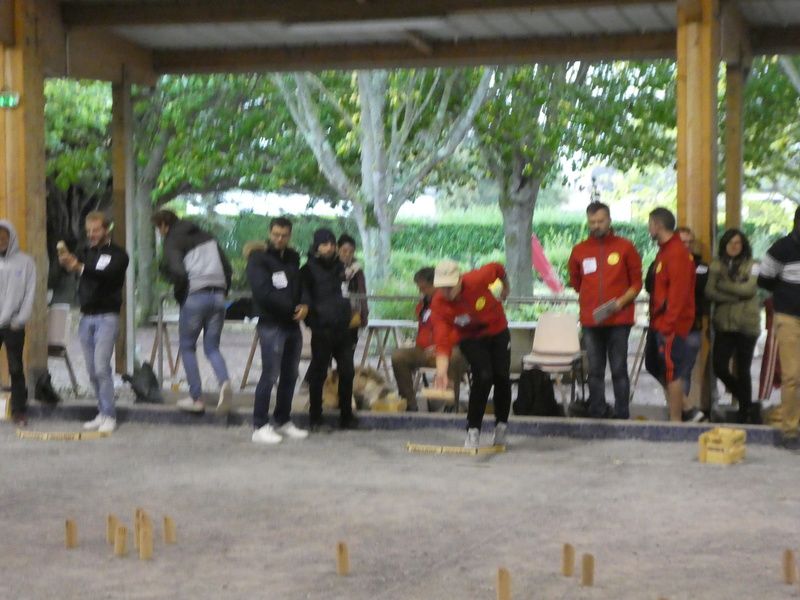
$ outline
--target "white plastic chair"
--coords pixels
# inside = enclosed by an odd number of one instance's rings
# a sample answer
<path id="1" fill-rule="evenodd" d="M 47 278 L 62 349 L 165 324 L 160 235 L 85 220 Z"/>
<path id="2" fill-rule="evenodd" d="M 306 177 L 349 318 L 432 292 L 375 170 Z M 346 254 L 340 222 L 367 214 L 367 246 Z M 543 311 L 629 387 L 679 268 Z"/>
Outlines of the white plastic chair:
<path id="1" fill-rule="evenodd" d="M 523 368 L 527 370 L 538 368 L 554 377 L 560 389 L 565 412 L 568 415 L 568 402 L 562 383 L 563 375 L 571 375 L 570 399 L 574 399 L 576 388 L 576 378 L 583 379 L 583 357 L 580 345 L 577 315 L 570 313 L 547 312 L 541 315 L 537 323 L 536 331 L 533 341 L 531 353 L 522 358 Z"/>
<path id="2" fill-rule="evenodd" d="M 78 394 L 78 387 L 76 377 L 70 360 L 68 354 L 67 348 L 70 330 L 70 304 L 54 304 L 49 307 L 48 312 L 48 357 L 62 358 L 65 360 L 73 389 L 76 395 Z"/>

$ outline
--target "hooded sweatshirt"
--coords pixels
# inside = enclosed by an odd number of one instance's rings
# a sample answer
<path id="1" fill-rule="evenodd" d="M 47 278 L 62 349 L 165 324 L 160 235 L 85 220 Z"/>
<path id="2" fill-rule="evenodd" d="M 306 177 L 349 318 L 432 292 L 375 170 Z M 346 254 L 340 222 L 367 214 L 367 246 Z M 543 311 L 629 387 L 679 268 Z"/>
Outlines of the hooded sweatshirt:
<path id="1" fill-rule="evenodd" d="M 33 305 L 36 280 L 35 264 L 31 256 L 20 251 L 18 238 L 14 227 L 8 220 L 0 220 L 0 226 L 8 231 L 10 237 L 8 248 L 4 256 L 0 256 L 0 289 L 4 291 L 0 298 L 0 328 L 22 329 L 31 316 Z"/>

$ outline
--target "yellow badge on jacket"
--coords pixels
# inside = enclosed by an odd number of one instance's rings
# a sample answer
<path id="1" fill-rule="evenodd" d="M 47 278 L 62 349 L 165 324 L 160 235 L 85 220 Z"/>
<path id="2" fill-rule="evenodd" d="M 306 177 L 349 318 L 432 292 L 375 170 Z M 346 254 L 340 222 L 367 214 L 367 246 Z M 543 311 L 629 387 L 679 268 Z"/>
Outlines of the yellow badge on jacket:
<path id="1" fill-rule="evenodd" d="M 661 262 L 659 262 L 656 267 L 656 273 L 660 273 L 662 269 L 663 265 Z"/>
<path id="2" fill-rule="evenodd" d="M 620 254 L 616 252 L 612 252 L 608 257 L 607 260 L 608 264 L 612 266 L 617 265 L 620 261 Z"/>
<path id="3" fill-rule="evenodd" d="M 483 310 L 486 304 L 486 298 L 482 296 L 476 300 L 475 307 L 476 310 L 479 311 Z"/>

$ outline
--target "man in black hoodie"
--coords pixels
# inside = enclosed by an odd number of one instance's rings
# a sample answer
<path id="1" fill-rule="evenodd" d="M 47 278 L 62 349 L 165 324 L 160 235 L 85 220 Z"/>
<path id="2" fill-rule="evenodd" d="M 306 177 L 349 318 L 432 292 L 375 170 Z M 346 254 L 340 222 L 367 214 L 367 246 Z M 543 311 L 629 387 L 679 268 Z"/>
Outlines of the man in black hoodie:
<path id="1" fill-rule="evenodd" d="M 332 356 L 336 360 L 339 379 L 338 392 L 340 411 L 340 429 L 353 429 L 357 427 L 357 421 L 352 411 L 352 393 L 354 373 L 353 356 L 353 342 L 348 330 L 352 315 L 351 303 L 342 295 L 342 288 L 345 281 L 345 269 L 337 254 L 336 238 L 330 230 L 323 228 L 314 232 L 313 241 L 306 264 L 301 269 L 302 281 L 309 295 L 309 311 L 305 322 L 312 329 L 311 348 L 312 356 L 309 371 L 310 421 L 312 431 L 323 431 L 327 429 L 322 420 L 322 390 Z"/>
<path id="2" fill-rule="evenodd" d="M 115 401 L 111 363 L 111 359 L 119 329 L 119 314 L 122 302 L 122 291 L 125 281 L 125 273 L 129 263 L 129 258 L 125 250 L 112 242 L 110 235 L 110 221 L 104 213 L 93 211 L 87 215 L 85 221 L 86 227 L 87 247 L 74 256 L 65 248 L 59 251 L 59 261 L 64 269 L 79 276 L 78 292 L 82 316 L 79 327 L 79 335 L 84 354 L 87 370 L 98 401 L 98 413 L 96 417 L 83 425 L 84 429 L 110 433 L 116 429 Z"/>
<path id="3" fill-rule="evenodd" d="M 230 409 L 232 394 L 226 363 L 219 349 L 226 308 L 225 299 L 231 286 L 232 270 L 230 264 L 218 242 L 212 236 L 189 221 L 180 220 L 171 210 L 160 210 L 152 216 L 151 221 L 163 238 L 163 260 L 162 271 L 174 287 L 174 295 L 180 306 L 179 323 L 180 350 L 189 387 L 190 397 L 179 400 L 177 404 L 180 409 L 190 412 L 202 413 L 205 408 L 202 399 L 202 384 L 196 354 L 196 344 L 202 330 L 204 351 L 220 385 L 217 413 L 227 413 Z"/>
<path id="4" fill-rule="evenodd" d="M 292 439 L 303 439 L 307 437 L 307 432 L 296 427 L 289 419 L 302 346 L 302 336 L 299 323 L 308 315 L 307 297 L 300 278 L 300 256 L 290 245 L 292 229 L 292 222 L 284 217 L 273 218 L 270 224 L 268 241 L 265 248 L 252 250 L 247 257 L 246 275 L 252 290 L 254 307 L 258 318 L 258 331 L 261 351 L 262 371 L 255 391 L 252 442 L 267 444 L 279 443 L 285 437 Z M 269 404 L 272 388 L 279 381 L 272 425 L 269 421 Z"/>

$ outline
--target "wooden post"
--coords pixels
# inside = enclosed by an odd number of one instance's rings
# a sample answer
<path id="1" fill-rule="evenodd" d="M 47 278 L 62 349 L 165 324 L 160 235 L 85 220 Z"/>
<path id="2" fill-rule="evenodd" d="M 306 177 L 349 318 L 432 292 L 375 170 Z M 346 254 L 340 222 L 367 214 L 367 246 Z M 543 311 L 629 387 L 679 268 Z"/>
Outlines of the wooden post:
<path id="1" fill-rule="evenodd" d="M 133 276 L 135 272 L 133 242 L 131 233 L 133 224 L 131 212 L 133 199 L 132 134 L 132 116 L 131 87 L 123 70 L 122 82 L 112 84 L 112 195 L 114 228 L 112 234 L 114 242 L 127 250 L 131 262 L 128 267 L 120 316 L 120 329 L 115 348 L 115 368 L 117 373 L 132 373 L 135 345 L 134 311 L 133 300 L 134 281 Z"/>
<path id="2" fill-rule="evenodd" d="M 118 520 L 116 516 L 110 513 L 107 517 L 107 529 L 106 531 L 107 543 L 114 544 L 118 525 Z"/>
<path id="3" fill-rule="evenodd" d="M 151 560 L 153 555 L 153 532 L 152 525 L 149 519 L 145 516 L 142 520 L 142 523 L 140 527 L 139 552 L 139 556 L 140 560 Z"/>
<path id="4" fill-rule="evenodd" d="M 164 537 L 164 542 L 167 544 L 176 544 L 176 527 L 174 522 L 172 518 L 165 516 L 164 519 L 164 529 L 163 533 Z"/>
<path id="5" fill-rule="evenodd" d="M 783 556 L 783 578 L 786 585 L 791 585 L 797 582 L 797 572 L 794 553 L 791 549 L 785 549 Z"/>
<path id="6" fill-rule="evenodd" d="M 65 525 L 65 544 L 66 548 L 71 549 L 77 547 L 78 543 L 77 532 L 77 526 L 74 520 L 70 519 L 67 519 Z"/>
<path id="7" fill-rule="evenodd" d="M 0 44 L 0 89 L 14 90 L 20 94 L 20 102 L 17 108 L 0 110 L 0 218 L 10 219 L 17 231 L 21 249 L 33 256 L 36 266 L 36 287 L 33 315 L 26 328 L 25 365 L 29 375 L 29 388 L 33 388 L 33 375 L 47 368 L 47 349 L 46 288 L 48 261 L 46 246 L 46 214 L 44 124 L 44 85 L 41 40 L 48 35 L 42 28 L 39 17 L 40 3 L 23 0 L 11 0 L 12 7 L 5 6 L 3 14 L 13 14 L 13 24 L 3 26 L 5 39 L 13 35 L 13 43 L 9 45 Z"/>
<path id="8" fill-rule="evenodd" d="M 584 587 L 588 587 L 593 586 L 594 582 L 595 562 L 592 554 L 584 554 L 582 557 L 582 562 L 581 585 Z"/>
<path id="9" fill-rule="evenodd" d="M 740 64 L 730 64 L 726 65 L 726 96 L 725 139 L 725 176 L 726 215 L 725 224 L 726 228 L 740 228 L 742 221 L 743 163 L 744 92 L 747 75 L 746 69 Z"/>
<path id="10" fill-rule="evenodd" d="M 118 557 L 126 556 L 127 552 L 127 528 L 123 525 L 118 525 L 115 532 L 114 545 L 114 555 Z"/>
<path id="11" fill-rule="evenodd" d="M 341 576 L 345 576 L 349 574 L 350 569 L 348 548 L 346 543 L 340 541 L 337 545 L 337 574 Z"/>
<path id="12" fill-rule="evenodd" d="M 575 558 L 575 548 L 570 544 L 566 542 L 563 546 L 562 557 L 562 566 L 561 571 L 563 576 L 570 577 L 574 574 Z"/>
<path id="13" fill-rule="evenodd" d="M 142 522 L 142 518 L 144 514 L 144 510 L 141 508 L 136 508 L 134 518 L 134 547 L 138 550 L 140 546 L 140 537 Z"/>
<path id="14" fill-rule="evenodd" d="M 678 5 L 677 64 L 677 106 L 678 110 L 677 153 L 677 186 L 678 224 L 690 227 L 694 232 L 705 260 L 710 259 L 715 232 L 716 214 L 716 199 L 718 191 L 717 168 L 717 93 L 719 54 L 719 0 L 679 0 Z"/>
<path id="15" fill-rule="evenodd" d="M 502 567 L 498 569 L 497 576 L 497 592 L 496 594 L 497 600 L 511 600 L 511 584 L 509 571 Z"/>

